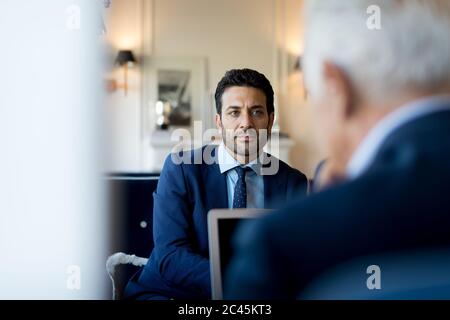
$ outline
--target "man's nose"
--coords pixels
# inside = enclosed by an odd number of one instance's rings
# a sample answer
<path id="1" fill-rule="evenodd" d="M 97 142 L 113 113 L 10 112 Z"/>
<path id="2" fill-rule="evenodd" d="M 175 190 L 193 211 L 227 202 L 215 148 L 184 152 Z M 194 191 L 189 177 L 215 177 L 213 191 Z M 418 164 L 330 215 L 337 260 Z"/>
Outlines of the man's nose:
<path id="1" fill-rule="evenodd" d="M 250 114 L 248 112 L 244 112 L 243 114 L 242 112 L 240 126 L 242 129 L 246 129 L 251 128 L 253 127 L 253 123 Z"/>

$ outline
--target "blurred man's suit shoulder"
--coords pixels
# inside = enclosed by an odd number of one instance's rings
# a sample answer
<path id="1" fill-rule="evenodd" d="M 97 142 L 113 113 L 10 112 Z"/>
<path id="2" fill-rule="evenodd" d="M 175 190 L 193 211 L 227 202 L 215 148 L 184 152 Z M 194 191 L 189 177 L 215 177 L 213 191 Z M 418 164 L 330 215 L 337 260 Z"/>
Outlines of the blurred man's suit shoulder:
<path id="1" fill-rule="evenodd" d="M 391 250 L 406 250 L 421 247 L 450 245 L 450 234 L 447 229 L 450 224 L 450 166 L 450 104 L 448 111 L 435 112 L 412 121 L 395 130 L 383 143 L 370 167 L 364 174 L 354 180 L 331 187 L 298 202 L 263 220 L 243 226 L 236 240 L 241 247 L 231 268 L 231 277 L 228 283 L 227 296 L 233 298 L 295 298 L 309 282 L 330 267 L 361 255 L 374 254 Z M 265 265 L 260 274 L 256 265 Z M 249 258 L 244 252 L 253 252 Z"/>

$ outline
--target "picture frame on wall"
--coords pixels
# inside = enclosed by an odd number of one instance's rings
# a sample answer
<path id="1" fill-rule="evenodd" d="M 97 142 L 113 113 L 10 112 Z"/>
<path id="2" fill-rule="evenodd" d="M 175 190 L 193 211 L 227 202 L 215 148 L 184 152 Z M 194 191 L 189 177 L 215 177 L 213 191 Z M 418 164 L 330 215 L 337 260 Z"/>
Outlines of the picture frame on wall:
<path id="1" fill-rule="evenodd" d="M 150 55 L 143 60 L 142 75 L 142 144 L 141 153 L 142 167 L 149 172 L 159 172 L 162 168 L 165 158 L 177 148 L 188 149 L 201 146 L 204 142 L 202 134 L 205 130 L 214 127 L 214 104 L 208 88 L 207 69 L 207 59 L 203 57 L 159 57 Z"/>
<path id="2" fill-rule="evenodd" d="M 206 75 L 207 69 L 206 58 L 200 57 L 149 57 L 144 66 L 143 75 L 143 99 L 145 106 L 148 122 L 146 126 L 148 134 L 156 130 L 163 131 L 172 131 L 178 128 L 183 128 L 192 132 L 194 121 L 208 122 L 207 126 L 209 126 L 211 121 L 211 102 L 208 98 L 208 92 Z"/>

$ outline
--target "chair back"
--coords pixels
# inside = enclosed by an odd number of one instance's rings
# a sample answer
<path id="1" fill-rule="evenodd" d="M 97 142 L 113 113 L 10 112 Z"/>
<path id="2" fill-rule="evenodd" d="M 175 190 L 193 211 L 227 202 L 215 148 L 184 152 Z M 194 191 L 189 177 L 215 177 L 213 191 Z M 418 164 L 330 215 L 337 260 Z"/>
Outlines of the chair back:
<path id="1" fill-rule="evenodd" d="M 159 178 L 159 173 L 114 173 L 107 176 L 110 194 L 110 199 L 112 199 L 111 210 L 113 224 L 112 225 L 112 234 L 110 254 L 112 256 L 117 253 L 124 253 L 129 257 L 134 255 L 139 258 L 149 258 L 154 246 L 153 237 L 153 193 L 156 189 Z M 130 278 L 139 270 L 139 266 L 132 263 L 126 263 L 119 265 L 119 261 L 126 259 L 109 259 L 109 267 L 108 272 L 113 272 L 114 276 L 114 285 L 116 294 L 122 292 Z M 111 265 L 112 262 L 117 263 L 117 265 Z M 120 293 L 115 295 L 119 297 Z"/>

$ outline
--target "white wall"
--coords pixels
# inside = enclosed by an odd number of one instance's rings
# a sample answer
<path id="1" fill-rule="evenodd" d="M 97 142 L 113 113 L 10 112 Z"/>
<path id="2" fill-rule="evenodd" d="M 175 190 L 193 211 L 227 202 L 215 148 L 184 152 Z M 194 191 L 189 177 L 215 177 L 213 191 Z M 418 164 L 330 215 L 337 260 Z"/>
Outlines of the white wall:
<path id="1" fill-rule="evenodd" d="M 154 47 L 154 54 L 165 56 L 204 56 L 208 58 L 209 66 L 209 88 L 214 91 L 217 83 L 226 71 L 233 68 L 247 67 L 256 69 L 265 74 L 268 78 L 272 79 L 273 41 L 274 23 L 273 0 L 183 0 L 155 0 Z"/>
<path id="2" fill-rule="evenodd" d="M 280 126 L 283 131 L 288 133 L 290 137 L 295 143 L 290 155 L 292 165 L 304 172 L 307 176 L 312 177 L 315 169 L 322 156 L 318 150 L 311 124 L 312 118 L 311 110 L 305 99 L 305 93 L 303 89 L 303 81 L 301 72 L 294 72 L 287 75 L 284 90 L 279 90 L 280 116 Z M 285 27 L 284 46 L 289 54 L 298 54 L 303 52 L 303 19 L 302 12 L 303 0 L 285 0 L 284 17 Z"/>
<path id="3" fill-rule="evenodd" d="M 135 68 L 130 68 L 128 72 L 128 92 L 126 97 L 122 89 L 106 95 L 105 112 L 107 116 L 108 137 L 110 153 L 108 157 L 107 171 L 135 172 L 141 170 L 141 161 L 140 157 L 141 147 L 141 75 L 138 63 Z M 140 56 L 142 39 L 141 0 L 113 0 L 110 8 L 106 10 L 105 21 L 107 32 L 102 38 L 103 43 L 107 53 L 107 59 L 108 71 L 104 79 L 113 79 L 123 84 L 123 69 L 113 63 L 119 50 L 132 50 L 138 60 Z"/>

